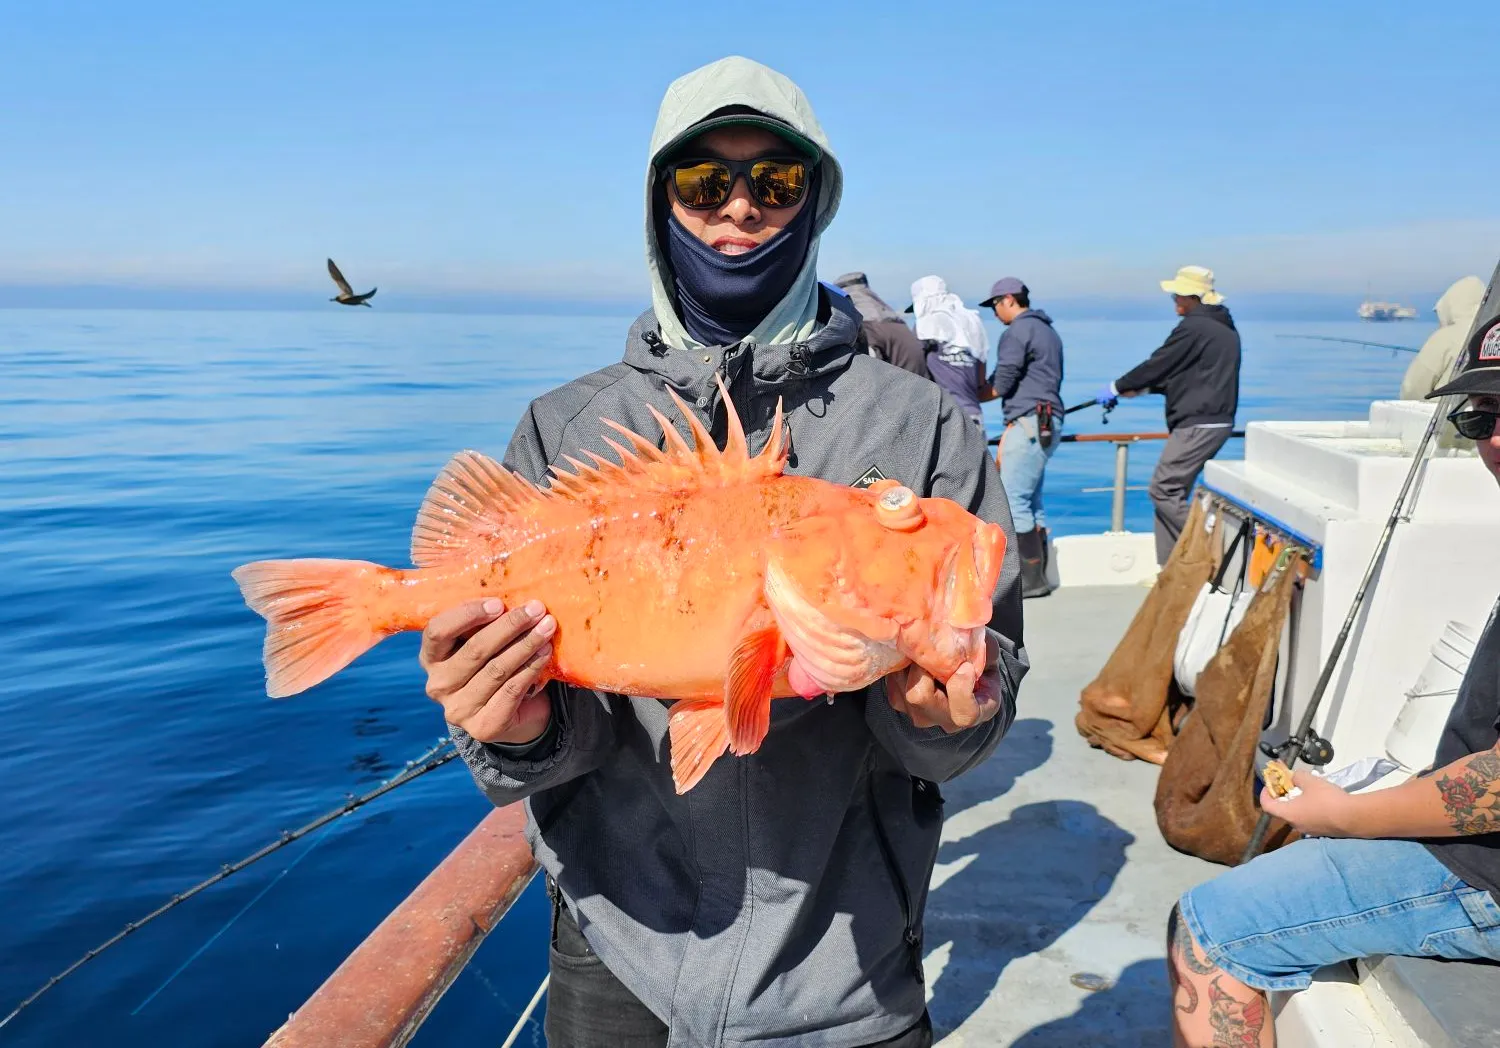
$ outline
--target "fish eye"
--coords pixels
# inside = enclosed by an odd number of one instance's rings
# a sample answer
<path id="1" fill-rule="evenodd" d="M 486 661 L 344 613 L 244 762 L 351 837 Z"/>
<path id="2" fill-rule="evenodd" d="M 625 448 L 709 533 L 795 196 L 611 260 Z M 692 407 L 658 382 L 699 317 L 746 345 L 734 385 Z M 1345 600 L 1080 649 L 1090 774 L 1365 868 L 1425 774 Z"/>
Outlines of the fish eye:
<path id="1" fill-rule="evenodd" d="M 881 509 L 889 511 L 901 510 L 915 500 L 915 495 L 909 488 L 897 486 L 886 491 L 879 497 L 879 505 Z"/>
<path id="2" fill-rule="evenodd" d="M 925 515 L 914 492 L 903 486 L 895 486 L 885 490 L 877 497 L 876 508 L 877 519 L 887 528 L 898 531 L 912 531 L 922 526 L 925 521 Z"/>

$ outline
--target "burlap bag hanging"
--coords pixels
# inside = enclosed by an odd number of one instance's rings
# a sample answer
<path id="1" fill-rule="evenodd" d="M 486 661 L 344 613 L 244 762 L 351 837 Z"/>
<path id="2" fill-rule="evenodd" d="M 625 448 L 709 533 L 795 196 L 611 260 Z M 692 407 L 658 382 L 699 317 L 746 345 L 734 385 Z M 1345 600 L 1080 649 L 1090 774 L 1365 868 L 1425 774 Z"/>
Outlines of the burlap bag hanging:
<path id="1" fill-rule="evenodd" d="M 1253 766 L 1267 706 L 1275 683 L 1280 638 L 1289 610 L 1299 559 L 1288 554 L 1254 597 L 1240 625 L 1198 676 L 1196 704 L 1184 722 L 1159 776 L 1154 804 L 1159 828 L 1166 841 L 1178 850 L 1227 865 L 1237 865 L 1259 817 Z M 1289 841 L 1290 826 L 1276 821 L 1265 848 L 1268 851 Z"/>
<path id="2" fill-rule="evenodd" d="M 1205 526 L 1205 499 L 1195 498 L 1182 534 L 1152 588 L 1100 673 L 1082 692 L 1075 726 L 1090 744 L 1124 760 L 1140 759 L 1161 765 L 1174 739 L 1167 703 L 1173 680 L 1173 659 L 1178 638 L 1198 593 L 1216 569 L 1221 547 L 1218 519 L 1211 533 Z"/>

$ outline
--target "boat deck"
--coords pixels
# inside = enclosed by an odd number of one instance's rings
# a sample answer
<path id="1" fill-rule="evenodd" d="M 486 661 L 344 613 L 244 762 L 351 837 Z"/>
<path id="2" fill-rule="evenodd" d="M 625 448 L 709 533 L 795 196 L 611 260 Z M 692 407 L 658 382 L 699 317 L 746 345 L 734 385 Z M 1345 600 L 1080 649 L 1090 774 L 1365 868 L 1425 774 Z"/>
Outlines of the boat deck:
<path id="1" fill-rule="evenodd" d="M 1159 769 L 1139 762 L 1125 763 L 1088 747 L 1073 726 L 1080 691 L 1097 673 L 1148 591 L 1143 587 L 1066 588 L 1025 604 L 1026 640 L 1033 667 L 1022 685 L 1016 724 L 991 760 L 945 787 L 947 818 L 927 915 L 926 940 L 930 1008 L 942 1048 L 990 1046 L 1133 1046 L 1168 1043 L 1169 1001 L 1164 964 L 1164 921 L 1181 891 L 1215 875 L 1223 868 L 1173 851 L 1156 830 L 1152 801 Z M 1076 975 L 1104 977 L 1107 987 L 1092 992 L 1074 984 Z"/>

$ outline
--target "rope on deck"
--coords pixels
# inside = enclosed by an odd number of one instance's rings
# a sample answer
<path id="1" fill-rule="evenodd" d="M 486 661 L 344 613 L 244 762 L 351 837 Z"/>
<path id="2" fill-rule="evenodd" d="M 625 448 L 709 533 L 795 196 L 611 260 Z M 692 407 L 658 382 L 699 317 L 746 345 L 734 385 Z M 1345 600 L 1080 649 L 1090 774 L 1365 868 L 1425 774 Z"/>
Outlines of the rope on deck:
<path id="1" fill-rule="evenodd" d="M 91 949 L 28 996 L 0 1020 L 0 1028 L 4 1027 L 54 987 L 86 964 L 136 931 L 217 883 L 401 786 L 447 763 L 457 756 L 450 737 L 444 737 L 427 750 L 422 756 L 406 763 L 404 770 L 361 796 L 349 795 L 343 804 L 290 831 L 284 830 L 278 839 L 237 861 L 224 864 L 218 872 L 178 894 L 142 918 L 129 923 L 113 936 Z"/>
<path id="2" fill-rule="evenodd" d="M 520 1034 L 527 1024 L 548 987 L 550 980 L 550 971 L 542 980 L 526 1007 L 521 1014 L 513 1028 L 502 1044 L 500 1048 L 513 1048 Z"/>

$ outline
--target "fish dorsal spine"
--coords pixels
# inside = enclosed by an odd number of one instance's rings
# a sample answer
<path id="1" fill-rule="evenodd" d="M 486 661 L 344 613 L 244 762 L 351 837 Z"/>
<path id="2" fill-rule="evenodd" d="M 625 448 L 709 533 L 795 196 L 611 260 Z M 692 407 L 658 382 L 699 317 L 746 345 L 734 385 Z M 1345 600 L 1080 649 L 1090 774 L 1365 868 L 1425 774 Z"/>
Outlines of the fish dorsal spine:
<path id="1" fill-rule="evenodd" d="M 688 425 L 694 442 L 690 445 L 663 414 L 649 404 L 647 408 L 663 430 L 665 448 L 610 419 L 600 420 L 625 441 L 603 438 L 619 457 L 619 463 L 586 450 L 590 464 L 568 455 L 561 456 L 573 472 L 553 464 L 548 486 L 540 487 L 479 452 L 465 450 L 454 456 L 440 472 L 425 497 L 412 534 L 411 557 L 414 564 L 425 569 L 471 558 L 477 552 L 506 548 L 522 517 L 545 513 L 548 502 L 582 500 L 631 492 L 682 492 L 756 481 L 781 475 L 787 459 L 782 404 L 778 398 L 771 434 L 761 453 L 750 457 L 744 428 L 721 377 L 715 376 L 727 414 L 727 445 L 719 450 L 707 429 L 672 388 L 666 390 Z"/>

